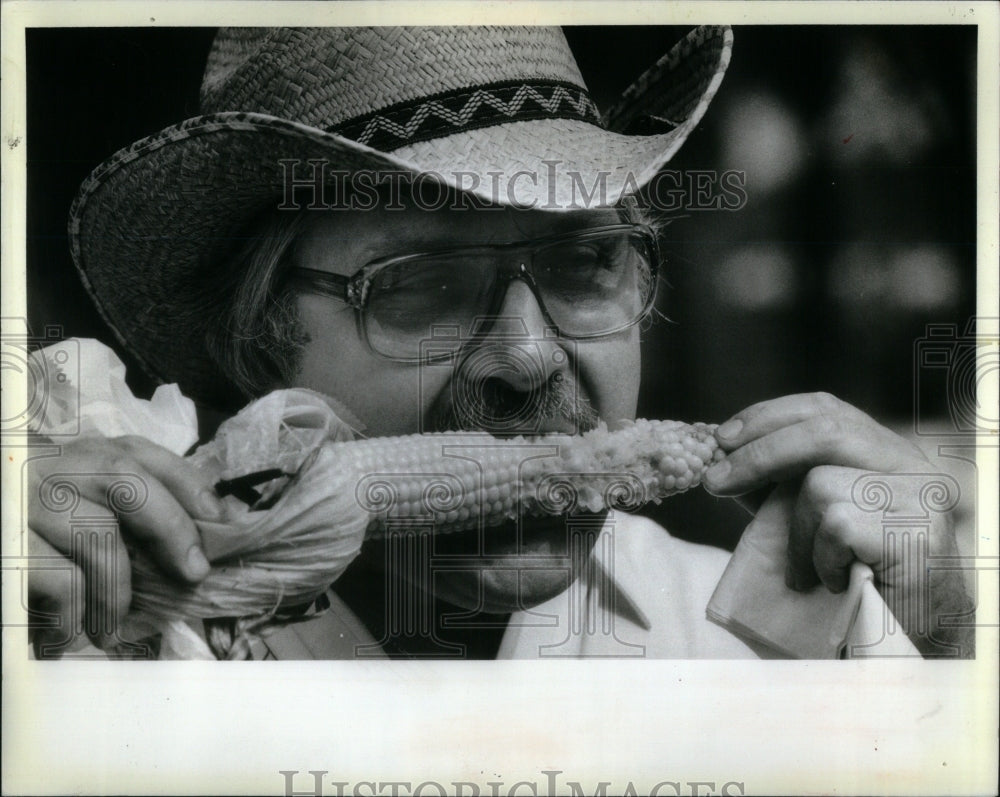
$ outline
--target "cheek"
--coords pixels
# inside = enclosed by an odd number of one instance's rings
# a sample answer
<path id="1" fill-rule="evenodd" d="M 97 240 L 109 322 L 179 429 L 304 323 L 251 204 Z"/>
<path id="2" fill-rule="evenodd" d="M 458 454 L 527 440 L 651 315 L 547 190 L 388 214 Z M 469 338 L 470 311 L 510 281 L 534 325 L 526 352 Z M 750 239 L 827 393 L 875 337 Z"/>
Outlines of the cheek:
<path id="1" fill-rule="evenodd" d="M 309 339 L 303 350 L 295 385 L 327 394 L 343 404 L 365 424 L 369 436 L 399 435 L 417 433 L 428 409 L 447 382 L 446 370 L 421 369 L 413 365 L 395 363 L 373 354 L 358 335 L 353 311 L 349 309 L 333 309 L 334 301 L 320 297 L 304 296 L 299 298 L 299 319 Z"/>
<path id="2" fill-rule="evenodd" d="M 602 418 L 611 425 L 617 420 L 634 419 L 636 411 L 641 373 L 640 341 L 638 328 L 633 328 L 620 337 L 588 343 L 580 342 L 577 351 L 581 382 Z"/>

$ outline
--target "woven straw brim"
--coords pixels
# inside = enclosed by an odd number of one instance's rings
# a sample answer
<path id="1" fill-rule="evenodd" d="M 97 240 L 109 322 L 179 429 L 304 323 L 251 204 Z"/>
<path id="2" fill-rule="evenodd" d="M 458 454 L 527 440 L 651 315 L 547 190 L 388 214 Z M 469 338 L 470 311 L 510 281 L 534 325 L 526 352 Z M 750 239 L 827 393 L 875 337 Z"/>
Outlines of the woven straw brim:
<path id="1" fill-rule="evenodd" d="M 133 144 L 98 167 L 83 185 L 70 212 L 71 251 L 84 283 L 108 326 L 150 375 L 163 382 L 177 382 L 188 396 L 220 408 L 241 403 L 206 353 L 205 332 L 214 318 L 192 318 L 192 309 L 204 305 L 204 275 L 238 248 L 250 222 L 281 202 L 284 177 L 282 160 L 323 160 L 335 171 L 384 170 L 433 175 L 449 186 L 467 189 L 478 178 L 480 187 L 472 192 L 489 202 L 510 203 L 505 184 L 519 171 L 538 178 L 516 180 L 515 200 L 552 212 L 582 205 L 581 185 L 588 193 L 603 172 L 607 191 L 600 199 L 612 205 L 624 190 L 640 188 L 669 160 L 700 120 L 722 78 L 726 63 L 715 64 L 685 91 L 682 123 L 668 132 L 642 136 L 619 135 L 583 121 L 556 118 L 520 121 L 479 128 L 402 147 L 389 154 L 307 125 L 258 113 L 225 112 L 194 118 Z"/>

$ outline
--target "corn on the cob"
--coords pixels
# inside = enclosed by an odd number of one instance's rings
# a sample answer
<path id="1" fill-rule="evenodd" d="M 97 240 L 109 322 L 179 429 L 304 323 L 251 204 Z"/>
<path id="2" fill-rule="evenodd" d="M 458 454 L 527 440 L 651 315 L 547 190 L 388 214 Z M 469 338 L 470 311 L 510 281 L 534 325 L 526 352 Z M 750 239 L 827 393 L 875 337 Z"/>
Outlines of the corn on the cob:
<path id="1" fill-rule="evenodd" d="M 609 508 L 633 509 L 698 485 L 707 466 L 722 456 L 711 425 L 639 420 L 611 433 L 603 427 L 579 436 L 554 435 L 500 440 L 485 434 L 449 433 L 325 443 L 314 449 L 272 507 L 265 511 L 252 511 L 234 498 L 227 499 L 234 513 L 226 523 L 198 523 L 214 569 L 196 588 L 177 585 L 141 554 L 133 558 L 133 610 L 164 618 L 252 617 L 312 601 L 340 576 L 358 552 L 365 537 L 383 532 L 394 520 L 413 521 L 436 532 L 491 527 L 522 514 L 540 515 Z"/>
<path id="2" fill-rule="evenodd" d="M 715 426 L 667 421 L 637 420 L 612 433 L 603 427 L 579 436 L 556 435 L 502 440 L 483 435 L 448 433 L 374 439 L 334 444 L 332 451 L 348 473 L 356 474 L 355 494 L 360 508 L 370 513 L 369 533 L 378 533 L 391 518 L 421 518 L 432 521 L 436 531 L 451 531 L 495 525 L 522 515 L 562 514 L 578 510 L 598 511 L 607 508 L 634 509 L 696 486 L 709 465 L 722 454 L 713 435 Z"/>

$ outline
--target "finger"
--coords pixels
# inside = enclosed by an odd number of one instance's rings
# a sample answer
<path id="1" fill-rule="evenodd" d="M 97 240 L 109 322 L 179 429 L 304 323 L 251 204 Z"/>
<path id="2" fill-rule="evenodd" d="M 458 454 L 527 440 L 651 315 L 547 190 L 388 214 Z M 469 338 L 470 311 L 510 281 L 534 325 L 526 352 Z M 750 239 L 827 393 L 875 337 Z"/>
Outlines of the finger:
<path id="1" fill-rule="evenodd" d="M 891 446 L 905 456 L 926 463 L 926 457 L 918 447 L 887 429 L 861 410 L 828 393 L 817 392 L 785 396 L 752 405 L 738 413 L 718 427 L 716 436 L 723 450 L 728 452 L 779 429 L 816 418 L 827 418 L 830 422 L 855 433 L 870 434 L 890 442 Z"/>
<path id="2" fill-rule="evenodd" d="M 738 505 L 752 516 L 756 515 L 762 505 L 773 491 L 775 486 L 774 484 L 768 484 L 760 488 L 740 495 L 716 494 L 720 497 L 732 497 Z M 703 483 L 703 487 L 711 494 L 715 494 L 711 486 L 707 483 Z"/>
<path id="3" fill-rule="evenodd" d="M 32 562 L 28 575 L 29 633 L 37 660 L 56 658 L 78 646 L 76 642 L 83 637 L 84 580 L 82 570 L 29 528 L 28 533 L 28 549 Z"/>
<path id="4" fill-rule="evenodd" d="M 815 478 L 811 472 L 803 482 L 798 492 L 790 523 L 785 574 L 785 582 L 789 588 L 801 591 L 809 590 L 819 582 L 813 563 L 813 549 L 815 533 L 827 504 L 809 484 Z"/>
<path id="5" fill-rule="evenodd" d="M 750 514 L 755 516 L 765 501 L 774 490 L 774 485 L 767 485 L 767 486 L 743 495 L 735 496 L 734 499 L 738 505 L 744 509 Z"/>
<path id="6" fill-rule="evenodd" d="M 37 658 L 52 658 L 79 648 L 89 639 L 98 647 L 109 648 L 120 642 L 117 631 L 119 623 L 127 614 L 131 599 L 129 563 L 124 547 L 113 526 L 103 528 L 87 525 L 85 532 L 75 534 L 70 558 L 50 545 L 41 535 L 29 529 L 29 548 L 35 561 L 29 580 L 29 604 L 36 615 L 35 626 L 42 626 L 34 641 Z"/>
<path id="7" fill-rule="evenodd" d="M 113 633 L 118 621 L 127 613 L 131 600 L 131 578 L 128 554 L 119 532 L 118 521 L 111 511 L 79 495 L 74 485 L 64 482 L 50 482 L 53 494 L 58 493 L 57 500 L 46 496 L 44 482 L 41 490 L 29 496 L 29 506 L 36 501 L 38 506 L 30 510 L 29 515 L 33 537 L 46 556 L 58 555 L 81 570 L 75 576 L 85 589 L 80 604 L 83 609 L 83 633 L 97 641 Z M 55 506 L 65 506 L 67 500 L 72 500 L 71 510 L 53 511 L 53 500 L 64 502 Z"/>
<path id="8" fill-rule="evenodd" d="M 107 517 L 108 507 L 114 511 L 131 540 L 142 546 L 167 575 L 185 582 L 196 583 L 204 577 L 210 568 L 202 550 L 198 533 L 193 520 L 165 486 L 134 459 L 116 447 L 103 447 L 96 458 L 79 453 L 60 463 L 67 472 L 56 472 L 39 481 L 29 494 L 29 515 L 33 527 L 60 551 L 69 554 L 73 524 L 95 512 L 97 518 Z M 80 506 L 72 503 L 77 498 L 88 506 L 85 515 Z"/>
<path id="9" fill-rule="evenodd" d="M 87 513 L 90 519 L 86 525 L 77 524 L 63 541 L 68 547 L 63 551 L 51 545 L 43 535 L 32 531 L 35 539 L 34 546 L 50 565 L 35 584 L 34 593 L 42 611 L 52 613 L 46 606 L 55 604 L 57 614 L 66 614 L 73 630 L 61 643 L 68 651 L 79 647 L 78 643 L 88 638 L 100 648 L 108 649 L 121 643 L 118 633 L 119 625 L 128 613 L 131 602 L 131 571 L 128 553 L 113 519 L 103 526 L 93 519 L 102 511 L 101 507 L 82 502 L 78 510 Z M 52 535 L 54 529 L 48 528 L 47 533 Z"/>
<path id="10" fill-rule="evenodd" d="M 138 436 L 125 436 L 113 439 L 115 443 L 121 446 L 152 475 L 162 483 L 192 518 L 211 521 L 220 521 L 224 519 L 224 504 L 215 492 L 214 487 L 219 475 L 206 472 L 165 448 Z"/>
<path id="11" fill-rule="evenodd" d="M 792 515 L 789 533 L 786 583 L 791 589 L 808 590 L 821 581 L 834 591 L 839 591 L 846 587 L 845 576 L 849 577 L 849 565 L 856 557 L 870 562 L 870 551 L 859 543 L 869 529 L 870 515 L 862 512 L 850 501 L 852 486 L 860 475 L 856 469 L 825 466 L 811 469 L 802 481 Z M 847 566 L 848 572 L 842 572 Z"/>
<path id="12" fill-rule="evenodd" d="M 858 513 L 853 505 L 842 503 L 837 503 L 828 507 L 824 513 L 815 534 L 813 549 L 813 565 L 820 580 L 832 593 L 839 593 L 846 590 L 849 582 L 851 564 L 857 558 L 850 542 L 854 532 L 853 524 L 859 521 Z"/>
<path id="13" fill-rule="evenodd" d="M 856 424 L 852 419 L 815 416 L 790 426 L 786 426 L 752 440 L 729 452 L 726 457 L 708 469 L 703 480 L 710 491 L 718 495 L 740 495 L 772 483 L 800 476 L 818 465 L 831 465 L 875 471 L 893 471 L 916 467 L 910 445 L 886 428 L 875 425 L 870 428 L 864 423 Z"/>
<path id="14" fill-rule="evenodd" d="M 854 407 L 827 393 L 805 393 L 789 395 L 757 403 L 741 411 L 720 425 L 716 432 L 716 436 L 724 450 L 729 451 L 783 427 L 793 425 L 818 416 L 837 417 L 842 415 L 875 424 L 873 420 Z"/>

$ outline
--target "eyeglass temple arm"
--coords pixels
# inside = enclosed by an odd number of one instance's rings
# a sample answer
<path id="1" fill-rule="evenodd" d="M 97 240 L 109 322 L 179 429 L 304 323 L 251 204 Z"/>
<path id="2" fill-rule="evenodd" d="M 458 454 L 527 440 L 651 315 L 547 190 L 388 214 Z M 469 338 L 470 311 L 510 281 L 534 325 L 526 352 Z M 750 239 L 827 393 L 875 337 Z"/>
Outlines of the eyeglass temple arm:
<path id="1" fill-rule="evenodd" d="M 296 281 L 312 291 L 321 295 L 329 296 L 353 304 L 350 288 L 351 278 L 347 276 L 304 267 L 291 268 L 290 276 Z"/>

